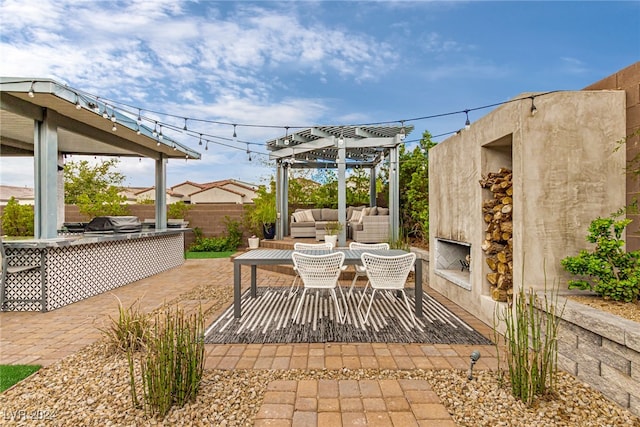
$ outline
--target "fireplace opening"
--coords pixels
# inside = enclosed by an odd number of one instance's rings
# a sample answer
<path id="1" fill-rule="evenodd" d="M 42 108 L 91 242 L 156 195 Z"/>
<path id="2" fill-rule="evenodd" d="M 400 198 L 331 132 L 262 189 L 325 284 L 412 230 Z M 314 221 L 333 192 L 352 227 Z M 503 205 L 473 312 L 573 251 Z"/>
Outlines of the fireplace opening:
<path id="1" fill-rule="evenodd" d="M 436 238 L 435 274 L 467 290 L 471 290 L 471 260 L 470 256 L 471 252 L 471 245 L 468 243 L 455 241 L 446 239 Z"/>

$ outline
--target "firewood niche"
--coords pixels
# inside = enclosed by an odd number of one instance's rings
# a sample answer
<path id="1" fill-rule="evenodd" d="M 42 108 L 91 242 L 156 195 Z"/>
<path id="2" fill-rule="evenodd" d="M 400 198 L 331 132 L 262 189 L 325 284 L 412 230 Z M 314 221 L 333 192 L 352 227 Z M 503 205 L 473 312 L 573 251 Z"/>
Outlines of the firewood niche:
<path id="1" fill-rule="evenodd" d="M 492 196 L 484 200 L 482 209 L 484 220 L 487 225 L 485 231 L 485 238 L 481 246 L 485 254 L 485 261 L 491 271 L 485 275 L 490 285 L 492 299 L 504 303 L 512 298 L 513 290 L 513 266 L 512 255 L 513 237 L 512 239 L 513 225 L 512 218 L 513 202 L 512 171 L 506 168 L 500 168 L 497 172 L 489 173 L 479 181 L 482 188 L 488 189 Z"/>

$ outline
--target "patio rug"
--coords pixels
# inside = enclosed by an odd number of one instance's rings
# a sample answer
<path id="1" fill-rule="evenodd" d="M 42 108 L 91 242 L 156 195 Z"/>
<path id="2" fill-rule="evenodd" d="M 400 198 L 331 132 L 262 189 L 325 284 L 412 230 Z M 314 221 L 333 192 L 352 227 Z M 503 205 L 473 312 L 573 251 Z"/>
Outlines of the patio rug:
<path id="1" fill-rule="evenodd" d="M 429 343 L 483 345 L 492 343 L 425 292 L 423 296 L 423 319 L 418 319 L 415 328 L 402 298 L 388 292 L 377 292 L 367 324 L 362 324 L 361 318 L 364 314 L 369 300 L 368 295 L 360 308 L 362 315 L 358 314 L 357 307 L 362 290 L 354 289 L 353 295 L 347 299 L 348 314 L 344 324 L 338 323 L 331 294 L 325 290 L 308 290 L 301 311 L 296 322 L 292 318 L 302 291 L 289 299 L 289 287 L 258 287 L 256 298 L 250 298 L 248 289 L 242 296 L 242 317 L 238 319 L 233 318 L 233 304 L 205 331 L 205 342 L 226 344 L 237 343 L 295 343 L 342 342 Z M 412 311 L 414 306 L 413 289 L 407 291 Z M 343 303 L 339 292 L 336 293 L 344 313 Z"/>

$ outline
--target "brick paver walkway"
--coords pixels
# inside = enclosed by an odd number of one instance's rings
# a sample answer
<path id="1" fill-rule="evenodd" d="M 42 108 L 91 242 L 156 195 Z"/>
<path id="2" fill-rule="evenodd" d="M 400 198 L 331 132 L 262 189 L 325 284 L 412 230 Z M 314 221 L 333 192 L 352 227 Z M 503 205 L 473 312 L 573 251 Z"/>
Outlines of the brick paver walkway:
<path id="1" fill-rule="evenodd" d="M 141 311 L 148 312 L 204 283 L 232 287 L 233 265 L 227 258 L 226 259 L 187 260 L 184 265 L 115 290 L 47 313 L 0 313 L 0 364 L 41 364 L 46 366 L 76 351 L 100 338 L 99 328 L 107 324 L 110 316 L 118 316 L 116 296 L 126 308 L 139 300 Z M 455 426 L 454 421 L 425 380 L 292 380 L 271 382 L 255 420 L 255 426 L 328 426 L 357 425 L 380 426 Z M 497 365 L 494 346 L 441 345 L 382 343 L 311 343 L 307 344 L 251 344 L 207 345 L 206 369 L 325 369 L 330 370 L 366 368 L 400 370 L 417 369 L 468 369 L 470 352 L 478 348 L 482 355 L 475 369 L 494 369 Z M 478 331 L 491 339 L 490 329 L 484 324 L 439 295 L 434 296 Z M 289 285 L 292 278 L 285 274 L 259 270 L 258 285 Z M 249 283 L 249 269 L 243 269 L 243 283 Z M 204 311 L 212 306 L 213 301 L 200 301 Z M 220 313 L 214 313 L 208 321 L 212 320 Z"/>

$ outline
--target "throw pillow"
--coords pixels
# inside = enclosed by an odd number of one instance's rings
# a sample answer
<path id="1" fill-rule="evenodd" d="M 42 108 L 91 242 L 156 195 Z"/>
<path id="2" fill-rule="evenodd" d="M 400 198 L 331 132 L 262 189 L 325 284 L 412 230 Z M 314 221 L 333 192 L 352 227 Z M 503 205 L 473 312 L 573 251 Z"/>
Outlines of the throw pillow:
<path id="1" fill-rule="evenodd" d="M 360 219 L 362 215 L 362 212 L 360 211 L 353 211 L 351 216 L 349 220 L 351 222 L 359 222 Z"/>
<path id="2" fill-rule="evenodd" d="M 376 216 L 378 214 L 377 207 L 373 206 L 375 207 L 371 207 L 370 210 L 369 215 L 372 216 Z"/>
<path id="3" fill-rule="evenodd" d="M 361 217 L 359 219 L 359 223 L 362 223 L 364 217 L 369 215 L 370 211 L 370 208 L 364 208 L 362 211 Z"/>
<path id="4" fill-rule="evenodd" d="M 304 210 L 303 213 L 305 218 L 304 221 L 309 222 L 315 222 L 315 219 L 311 210 Z"/>
<path id="5" fill-rule="evenodd" d="M 378 215 L 389 215 L 389 208 L 385 208 L 379 207 L 377 208 L 378 212 Z"/>
<path id="6" fill-rule="evenodd" d="M 294 212 L 292 216 L 293 216 L 295 222 L 304 222 L 305 220 L 305 218 L 304 211 L 297 211 L 299 212 Z"/>

